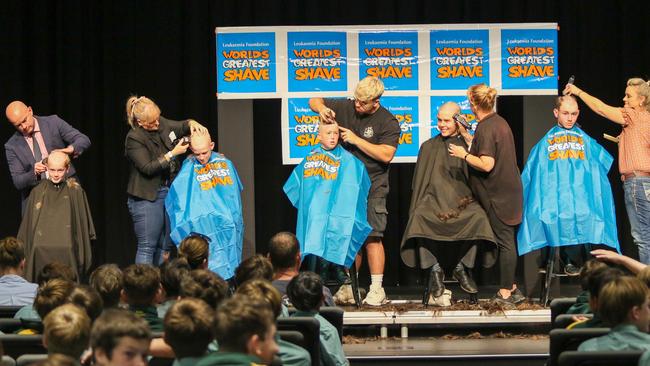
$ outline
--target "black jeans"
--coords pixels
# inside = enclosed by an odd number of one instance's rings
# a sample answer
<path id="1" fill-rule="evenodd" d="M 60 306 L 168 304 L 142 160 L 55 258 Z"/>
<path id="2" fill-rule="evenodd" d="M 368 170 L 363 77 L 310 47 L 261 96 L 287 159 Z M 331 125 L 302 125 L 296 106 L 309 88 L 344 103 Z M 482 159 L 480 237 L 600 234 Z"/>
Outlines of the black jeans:
<path id="1" fill-rule="evenodd" d="M 516 266 L 517 262 L 517 255 L 515 241 L 515 226 L 511 226 L 502 222 L 497 216 L 492 207 L 486 212 L 496 240 L 499 251 L 498 257 L 500 273 L 500 288 L 505 289 L 511 289 L 515 279 Z"/>

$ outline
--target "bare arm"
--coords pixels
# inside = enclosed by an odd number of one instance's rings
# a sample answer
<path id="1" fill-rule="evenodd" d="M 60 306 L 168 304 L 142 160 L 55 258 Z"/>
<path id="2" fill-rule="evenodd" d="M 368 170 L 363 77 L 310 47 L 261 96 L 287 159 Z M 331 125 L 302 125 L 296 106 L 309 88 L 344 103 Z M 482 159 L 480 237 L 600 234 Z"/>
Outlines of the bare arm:
<path id="1" fill-rule="evenodd" d="M 393 146 L 385 144 L 373 144 L 359 137 L 352 131 L 346 128 L 338 126 L 341 132 L 340 135 L 343 141 L 356 146 L 367 155 L 376 160 L 386 164 L 391 162 L 396 152 L 396 148 Z"/>
<path id="2" fill-rule="evenodd" d="M 334 111 L 326 106 L 323 98 L 317 97 L 309 99 L 309 105 L 312 111 L 318 113 L 322 122 L 327 124 L 336 122 L 335 120 L 336 114 Z"/>
<path id="3" fill-rule="evenodd" d="M 454 157 L 460 158 L 465 160 L 469 165 L 478 170 L 489 173 L 494 167 L 495 163 L 495 159 L 492 157 L 486 155 L 476 156 L 468 153 L 465 148 L 461 146 L 450 144 L 449 147 L 449 154 Z"/>
<path id="4" fill-rule="evenodd" d="M 573 84 L 567 84 L 563 92 L 564 95 L 574 95 L 581 99 L 590 109 L 599 115 L 612 121 L 618 124 L 624 125 L 625 123 L 621 109 L 606 104 L 599 99 L 585 92 Z"/>
<path id="5" fill-rule="evenodd" d="M 639 273 L 642 270 L 646 267 L 646 265 L 631 258 L 615 252 L 601 249 L 596 250 L 590 251 L 592 255 L 599 260 L 605 262 L 622 265 L 635 274 Z"/>

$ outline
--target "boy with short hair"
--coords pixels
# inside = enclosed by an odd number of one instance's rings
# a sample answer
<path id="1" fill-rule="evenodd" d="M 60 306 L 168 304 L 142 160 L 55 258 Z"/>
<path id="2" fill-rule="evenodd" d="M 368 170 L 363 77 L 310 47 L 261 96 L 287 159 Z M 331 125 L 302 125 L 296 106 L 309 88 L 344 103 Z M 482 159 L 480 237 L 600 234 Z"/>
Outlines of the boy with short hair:
<path id="1" fill-rule="evenodd" d="M 206 303 L 214 310 L 216 310 L 218 306 L 228 295 L 228 286 L 227 282 L 214 272 L 204 269 L 198 269 L 190 272 L 189 275 L 184 277 L 181 282 L 180 291 L 179 295 L 183 298 L 195 298 L 203 300 Z"/>
<path id="2" fill-rule="evenodd" d="M 38 284 L 28 282 L 23 276 L 25 265 L 25 251 L 24 246 L 20 241 L 13 237 L 6 237 L 0 241 L 0 305 L 7 306 L 24 306 L 31 305 L 35 297 Z"/>
<path id="3" fill-rule="evenodd" d="M 84 351 L 88 348 L 90 337 L 91 325 L 91 321 L 87 314 L 80 308 L 73 304 L 64 304 L 51 311 L 43 321 L 44 325 L 43 344 L 47 349 L 49 354 L 63 354 L 71 357 L 78 361 Z"/>
<path id="4" fill-rule="evenodd" d="M 601 317 L 601 313 L 599 307 L 599 300 L 601 296 L 601 292 L 605 285 L 618 278 L 623 276 L 623 272 L 616 268 L 605 267 L 595 271 L 588 277 L 589 303 L 589 307 L 594 316 L 590 319 L 577 321 L 568 326 L 567 329 L 592 328 L 603 327 L 605 326 Z"/>
<path id="5" fill-rule="evenodd" d="M 599 313 L 606 324 L 612 327 L 611 331 L 606 335 L 585 341 L 579 346 L 578 351 L 593 351 L 650 350 L 650 337 L 648 333 L 650 322 L 650 292 L 645 284 L 637 278 L 629 276 L 625 276 L 613 280 L 606 284 L 599 295 L 598 304 Z"/>
<path id="6" fill-rule="evenodd" d="M 193 298 L 186 298 L 177 301 L 170 307 L 165 316 L 164 321 L 164 341 L 171 346 L 176 357 L 174 366 L 195 365 L 201 357 L 205 356 L 208 345 L 214 338 L 213 332 L 214 322 L 214 310 L 202 300 Z"/>
<path id="7" fill-rule="evenodd" d="M 568 314 L 585 314 L 592 313 L 589 304 L 589 278 L 597 271 L 608 267 L 606 264 L 594 259 L 586 261 L 580 271 L 580 281 L 582 292 L 577 296 L 576 301 L 566 312 Z"/>
<path id="8" fill-rule="evenodd" d="M 105 309 L 118 307 L 120 299 L 120 295 L 123 288 L 123 274 L 120 268 L 114 264 L 105 264 L 100 266 L 90 275 L 89 282 L 90 286 L 94 288 L 99 294 L 102 299 L 103 303 Z"/>
<path id="9" fill-rule="evenodd" d="M 290 316 L 306 316 L 313 317 L 319 321 L 320 325 L 320 347 L 321 364 L 326 365 L 347 366 L 349 363 L 345 356 L 338 332 L 336 328 L 318 313 L 323 301 L 322 289 L 323 285 L 319 276 L 312 272 L 302 272 L 292 279 L 287 287 L 287 293 L 292 304 L 296 307 L 297 311 Z"/>
<path id="10" fill-rule="evenodd" d="M 164 318 L 167 311 L 179 297 L 181 282 L 184 277 L 188 275 L 191 269 L 189 265 L 185 259 L 176 258 L 165 262 L 160 266 L 161 285 L 164 291 L 164 298 L 161 303 L 157 307 L 158 315 L 160 318 Z"/>
<path id="11" fill-rule="evenodd" d="M 134 264 L 127 267 L 123 272 L 123 287 L 122 294 L 124 301 L 129 305 L 129 310 L 133 312 L 138 316 L 146 320 L 152 332 L 163 331 L 163 326 L 162 319 L 159 318 L 156 306 L 157 301 L 160 297 L 162 292 L 162 287 L 160 281 L 160 275 L 158 269 L 148 264 Z"/>
<path id="12" fill-rule="evenodd" d="M 197 365 L 202 366 L 227 365 L 231 366 L 244 365 L 248 366 L 261 363 L 269 364 L 278 350 L 275 338 L 276 328 L 272 311 L 268 305 L 241 295 L 236 295 L 221 304 L 216 313 L 216 321 L 215 336 L 220 348 L 218 352 L 211 353 L 202 359 Z"/>
<path id="13" fill-rule="evenodd" d="M 151 332 L 145 320 L 129 311 L 117 309 L 108 309 L 94 322 L 91 333 L 90 342 L 92 348 L 96 366 L 118 366 L 127 364 L 130 362 L 135 362 L 146 365 L 149 346 L 151 339 Z"/>

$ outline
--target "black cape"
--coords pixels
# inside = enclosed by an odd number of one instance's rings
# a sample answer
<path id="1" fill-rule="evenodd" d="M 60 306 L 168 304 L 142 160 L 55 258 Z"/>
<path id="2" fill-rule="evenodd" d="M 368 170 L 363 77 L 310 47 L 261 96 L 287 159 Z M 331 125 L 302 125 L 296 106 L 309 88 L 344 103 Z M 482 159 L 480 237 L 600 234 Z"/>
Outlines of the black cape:
<path id="1" fill-rule="evenodd" d="M 85 192 L 74 179 L 69 179 L 57 185 L 48 180 L 44 180 L 30 192 L 25 210 L 18 234 L 18 238 L 25 244 L 26 257 L 25 278 L 30 281 L 35 281 L 38 274 L 45 265 L 53 261 L 57 261 L 70 265 L 77 274 L 79 278 L 84 275 L 91 265 L 91 252 L 90 241 L 96 239 L 95 229 Z"/>
<path id="2" fill-rule="evenodd" d="M 451 250 L 453 258 L 448 258 L 450 264 L 455 265 L 474 242 L 482 240 L 494 243 L 495 239 L 486 214 L 474 197 L 468 183 L 467 164 L 461 159 L 449 156 L 448 147 L 450 143 L 468 148 L 465 142 L 460 136 L 446 138 L 439 135 L 425 142 L 420 149 L 412 183 L 412 194 L 409 212 L 409 219 L 401 244 L 401 257 L 406 266 L 415 267 L 419 264 L 424 269 L 434 264 L 434 256 L 428 248 L 438 248 L 442 251 L 440 243 L 463 244 L 463 248 L 444 245 L 447 254 Z M 434 241 L 433 245 L 418 246 L 418 238 Z M 440 253 L 436 250 L 436 257 L 441 260 Z M 415 252 L 419 247 L 419 253 Z"/>

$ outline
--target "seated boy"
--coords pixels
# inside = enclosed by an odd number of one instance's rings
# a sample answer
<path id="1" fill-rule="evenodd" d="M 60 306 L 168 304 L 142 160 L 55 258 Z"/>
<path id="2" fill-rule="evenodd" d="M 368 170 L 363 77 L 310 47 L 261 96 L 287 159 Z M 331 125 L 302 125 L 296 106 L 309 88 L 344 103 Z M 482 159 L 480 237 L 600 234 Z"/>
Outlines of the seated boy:
<path id="1" fill-rule="evenodd" d="M 603 287 L 598 300 L 598 311 L 604 322 L 613 328 L 608 334 L 600 337 L 587 340 L 579 346 L 578 351 L 595 351 L 650 350 L 650 337 L 648 333 L 650 321 L 650 292 L 645 284 L 635 277 L 623 276 L 611 281 Z"/>
<path id="2" fill-rule="evenodd" d="M 350 365 L 345 356 L 338 332 L 336 328 L 318 313 L 323 301 L 322 286 L 322 282 L 319 276 L 311 272 L 302 272 L 292 279 L 287 287 L 287 294 L 291 302 L 297 310 L 292 316 L 307 316 L 316 318 L 320 324 L 320 356 L 322 365 Z"/>
<path id="3" fill-rule="evenodd" d="M 57 260 L 70 265 L 79 277 L 83 277 L 91 264 L 91 241 L 96 238 L 94 225 L 85 192 L 74 178 L 66 178 L 70 162 L 70 156 L 60 151 L 52 151 L 44 161 L 47 166 L 49 179 L 41 181 L 30 193 L 17 237 L 25 244 L 26 259 L 25 276 L 28 280 L 34 280 L 42 267 L 53 260 Z"/>
<path id="4" fill-rule="evenodd" d="M 108 309 L 94 322 L 91 332 L 90 342 L 96 366 L 117 366 L 133 364 L 139 364 L 146 365 L 149 346 L 151 338 L 151 333 L 146 321 L 140 317 L 129 311 L 117 309 Z"/>
<path id="5" fill-rule="evenodd" d="M 133 312 L 138 316 L 146 320 L 151 330 L 155 332 L 163 330 L 162 320 L 158 316 L 156 305 L 162 293 L 162 288 L 160 282 L 159 270 L 148 264 L 134 264 L 127 267 L 123 272 L 123 279 L 124 281 L 122 293 L 123 301 L 128 304 L 129 310 Z"/>
<path id="6" fill-rule="evenodd" d="M 184 277 L 181 282 L 179 294 L 181 298 L 195 298 L 203 300 L 207 304 L 214 310 L 216 310 L 218 306 L 228 295 L 228 284 L 214 272 L 204 269 L 190 271 L 189 275 Z"/>
<path id="7" fill-rule="evenodd" d="M 43 340 L 43 344 L 47 349 L 49 354 L 63 354 L 71 357 L 78 361 L 84 351 L 88 348 L 89 344 L 91 327 L 91 321 L 87 314 L 80 308 L 73 304 L 64 304 L 51 311 L 43 320 L 44 327 Z"/>
<path id="8" fill-rule="evenodd" d="M 177 301 L 170 307 L 165 316 L 164 321 L 164 339 L 166 343 L 170 345 L 174 352 L 176 359 L 174 366 L 195 365 L 201 357 L 205 356 L 209 343 L 213 341 L 214 310 L 202 300 L 191 298 L 186 298 Z"/>
<path id="9" fill-rule="evenodd" d="M 23 244 L 14 237 L 6 237 L 0 241 L 0 305 L 5 306 L 23 306 L 32 305 L 35 297 L 38 285 L 30 282 L 23 278 L 25 263 L 25 252 Z"/>
<path id="10" fill-rule="evenodd" d="M 99 294 L 102 299 L 104 308 L 105 309 L 118 307 L 120 300 L 120 295 L 123 288 L 123 274 L 120 268 L 114 264 L 105 264 L 100 266 L 92 272 L 89 279 L 89 283 Z"/>
<path id="11" fill-rule="evenodd" d="M 243 223 L 241 193 L 243 187 L 232 162 L 221 154 L 212 151 L 214 145 L 208 133 L 195 133 L 191 135 L 190 148 L 193 154 L 186 159 L 171 186 L 164 203 L 170 220 L 171 240 L 178 245 L 187 236 L 197 232 L 206 237 L 209 245 L 208 268 L 227 280 L 233 276 L 235 268 L 241 260 L 243 240 Z"/>
<path id="12" fill-rule="evenodd" d="M 157 307 L 158 315 L 160 319 L 164 318 L 166 313 L 169 308 L 178 299 L 182 279 L 187 276 L 190 270 L 190 267 L 186 260 L 176 258 L 165 262 L 160 267 L 161 284 L 164 291 L 164 297 L 161 302 Z"/>
<path id="13" fill-rule="evenodd" d="M 616 268 L 605 267 L 595 271 L 588 277 L 589 303 L 589 307 L 594 316 L 590 319 L 581 319 L 569 325 L 567 329 L 591 328 L 606 327 L 602 320 L 599 305 L 600 293 L 605 285 L 618 278 L 623 276 L 623 272 Z"/>
<path id="14" fill-rule="evenodd" d="M 281 293 L 268 281 L 261 279 L 254 279 L 246 282 L 237 288 L 236 294 L 243 295 L 248 297 L 254 300 L 266 303 L 272 309 L 276 319 L 283 315 L 283 307 Z M 303 348 L 290 342 L 280 339 L 279 335 L 276 335 L 276 341 L 279 347 L 278 355 L 284 366 L 307 366 L 311 365 L 311 355 Z"/>
<path id="15" fill-rule="evenodd" d="M 279 350 L 275 340 L 276 328 L 273 313 L 267 304 L 256 301 L 241 295 L 235 295 L 222 303 L 217 310 L 216 317 L 215 337 L 220 347 L 219 351 L 211 353 L 196 364 L 200 366 L 225 365 L 232 366 L 243 365 L 250 366 L 261 363 L 269 364 Z"/>
<path id="16" fill-rule="evenodd" d="M 320 145 L 312 150 L 294 170 L 282 189 L 298 212 L 296 236 L 300 244 L 300 251 L 304 257 L 309 254 L 323 258 L 326 262 L 320 265 L 319 272 L 326 274 L 333 269 L 341 286 L 339 296 L 335 295 L 341 302 L 353 301 L 351 287 L 344 272 L 330 267 L 329 262 L 348 268 L 353 264 L 356 255 L 372 230 L 367 219 L 367 203 L 371 182 L 363 163 L 339 144 L 339 125 L 333 124 L 319 124 L 319 133 Z M 310 269 L 316 270 L 315 263 Z"/>
<path id="17" fill-rule="evenodd" d="M 589 278 L 597 271 L 608 266 L 602 262 L 593 259 L 585 262 L 580 271 L 580 281 L 582 292 L 577 296 L 576 301 L 566 312 L 568 314 L 587 314 L 592 312 L 589 306 Z"/>

